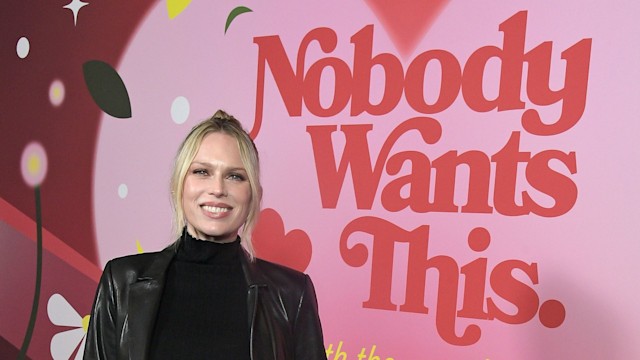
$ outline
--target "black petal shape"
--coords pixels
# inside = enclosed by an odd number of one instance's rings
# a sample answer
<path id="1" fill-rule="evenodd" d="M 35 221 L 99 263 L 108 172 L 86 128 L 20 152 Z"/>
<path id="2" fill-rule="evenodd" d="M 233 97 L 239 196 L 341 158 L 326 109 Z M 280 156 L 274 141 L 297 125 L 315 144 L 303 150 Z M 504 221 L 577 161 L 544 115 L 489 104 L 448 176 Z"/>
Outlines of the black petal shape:
<path id="1" fill-rule="evenodd" d="M 96 60 L 92 60 L 84 63 L 83 70 L 85 82 L 90 93 L 95 103 L 99 106 L 101 110 L 110 115 L 117 118 L 130 118 L 132 114 L 130 101 L 126 87 L 118 73 L 108 64 L 102 61 Z"/>

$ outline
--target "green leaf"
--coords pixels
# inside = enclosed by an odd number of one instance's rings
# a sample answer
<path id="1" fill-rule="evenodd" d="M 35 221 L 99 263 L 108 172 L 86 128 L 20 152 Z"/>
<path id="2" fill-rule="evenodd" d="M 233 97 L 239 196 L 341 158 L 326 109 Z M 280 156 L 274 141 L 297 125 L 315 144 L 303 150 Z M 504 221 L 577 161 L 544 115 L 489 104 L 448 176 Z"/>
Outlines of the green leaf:
<path id="1" fill-rule="evenodd" d="M 132 114 L 130 101 L 126 87 L 118 73 L 108 64 L 99 60 L 92 60 L 83 63 L 83 72 L 86 85 L 94 101 L 102 111 L 116 118 L 130 118 Z"/>
<path id="2" fill-rule="evenodd" d="M 232 10 L 228 16 L 227 19 L 224 32 L 226 33 L 230 25 L 238 15 L 249 12 L 252 12 L 252 10 L 248 8 L 243 6 L 239 6 Z"/>

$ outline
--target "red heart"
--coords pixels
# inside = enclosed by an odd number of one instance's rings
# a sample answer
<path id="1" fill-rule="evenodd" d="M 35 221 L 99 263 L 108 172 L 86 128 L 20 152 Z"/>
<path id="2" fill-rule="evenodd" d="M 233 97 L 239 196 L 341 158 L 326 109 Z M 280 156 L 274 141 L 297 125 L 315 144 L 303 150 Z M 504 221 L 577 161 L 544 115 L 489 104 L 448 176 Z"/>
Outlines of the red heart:
<path id="1" fill-rule="evenodd" d="M 449 0 L 397 0 L 393 1 L 385 0 L 365 0 L 383 25 L 401 55 L 406 58 L 412 53 L 417 45 Z"/>
<path id="2" fill-rule="evenodd" d="M 304 272 L 310 263 L 312 252 L 312 244 L 308 235 L 303 231 L 299 229 L 295 229 L 285 234 L 284 224 L 280 214 L 273 209 L 268 208 L 261 211 L 258 223 L 253 233 L 253 245 L 257 256 L 263 259 L 284 265 L 291 268 Z"/>

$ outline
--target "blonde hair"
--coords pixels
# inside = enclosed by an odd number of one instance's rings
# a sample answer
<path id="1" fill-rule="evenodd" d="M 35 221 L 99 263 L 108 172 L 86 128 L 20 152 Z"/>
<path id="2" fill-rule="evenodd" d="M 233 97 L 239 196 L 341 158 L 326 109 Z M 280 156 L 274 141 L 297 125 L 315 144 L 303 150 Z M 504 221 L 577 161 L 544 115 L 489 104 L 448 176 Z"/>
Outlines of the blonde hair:
<path id="1" fill-rule="evenodd" d="M 259 154 L 253 141 L 237 119 L 222 110 L 218 110 L 212 117 L 203 121 L 194 127 L 183 141 L 179 148 L 175 158 L 170 182 L 171 202 L 173 213 L 174 238 L 180 239 L 183 229 L 186 225 L 184 210 L 182 206 L 184 182 L 188 170 L 204 138 L 209 134 L 219 132 L 229 135 L 235 138 L 237 142 L 241 159 L 249 180 L 251 191 L 251 196 L 249 212 L 241 232 L 242 244 L 252 259 L 255 257 L 251 239 L 252 232 L 257 222 L 260 211 L 260 206 L 262 191 L 260 183 Z"/>

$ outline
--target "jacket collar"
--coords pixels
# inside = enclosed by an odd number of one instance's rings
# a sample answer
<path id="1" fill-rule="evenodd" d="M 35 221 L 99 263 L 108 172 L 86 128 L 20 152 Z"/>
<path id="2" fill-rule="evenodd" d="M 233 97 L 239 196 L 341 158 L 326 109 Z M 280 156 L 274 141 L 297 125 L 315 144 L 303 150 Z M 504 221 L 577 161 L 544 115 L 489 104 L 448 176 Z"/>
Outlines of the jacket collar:
<path id="1" fill-rule="evenodd" d="M 264 278 L 262 272 L 258 270 L 257 265 L 257 259 L 252 260 L 247 252 L 242 248 L 240 259 L 241 259 L 241 263 L 246 282 L 249 288 L 253 286 L 267 286 Z"/>
<path id="2" fill-rule="evenodd" d="M 159 252 L 152 263 L 138 275 L 137 282 L 132 284 L 129 289 L 128 314 L 127 325 L 129 329 L 130 353 L 130 358 L 135 359 L 146 359 L 148 352 L 148 348 L 151 342 L 156 317 L 164 287 L 166 270 L 174 257 L 176 253 L 176 245 L 174 244 Z"/>

